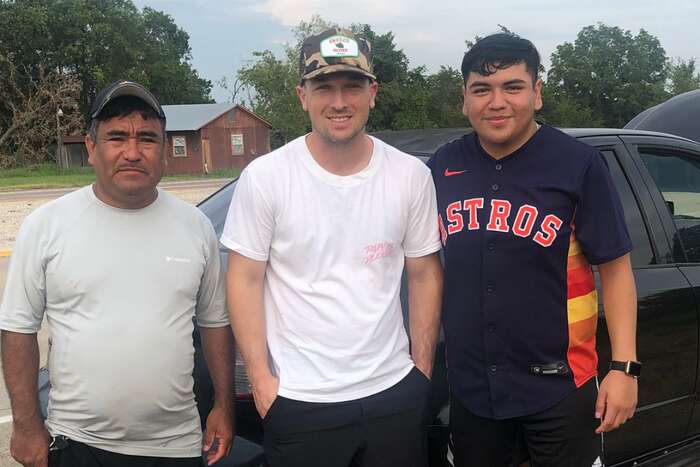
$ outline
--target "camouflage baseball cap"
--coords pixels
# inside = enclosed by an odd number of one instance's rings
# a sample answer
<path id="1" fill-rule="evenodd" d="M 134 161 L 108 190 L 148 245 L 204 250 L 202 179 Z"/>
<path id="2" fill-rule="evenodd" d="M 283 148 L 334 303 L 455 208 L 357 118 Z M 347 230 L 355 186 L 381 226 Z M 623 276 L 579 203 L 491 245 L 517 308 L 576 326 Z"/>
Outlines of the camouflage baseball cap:
<path id="1" fill-rule="evenodd" d="M 347 30 L 337 29 L 330 29 L 317 35 L 309 37 L 303 42 L 300 52 L 300 59 L 299 63 L 301 79 L 304 80 L 313 78 L 320 75 L 344 71 L 358 73 L 376 81 L 372 68 L 371 45 L 365 38 L 358 36 Z"/>

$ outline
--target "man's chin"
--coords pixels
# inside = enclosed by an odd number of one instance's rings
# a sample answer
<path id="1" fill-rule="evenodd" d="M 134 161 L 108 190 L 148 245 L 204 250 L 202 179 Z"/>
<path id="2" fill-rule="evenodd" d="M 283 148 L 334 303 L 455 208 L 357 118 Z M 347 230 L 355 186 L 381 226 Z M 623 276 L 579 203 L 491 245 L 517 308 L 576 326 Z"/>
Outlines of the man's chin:
<path id="1" fill-rule="evenodd" d="M 340 145 L 348 145 L 355 142 L 363 133 L 363 130 L 352 132 L 324 132 L 320 133 L 324 140 L 331 144 Z"/>

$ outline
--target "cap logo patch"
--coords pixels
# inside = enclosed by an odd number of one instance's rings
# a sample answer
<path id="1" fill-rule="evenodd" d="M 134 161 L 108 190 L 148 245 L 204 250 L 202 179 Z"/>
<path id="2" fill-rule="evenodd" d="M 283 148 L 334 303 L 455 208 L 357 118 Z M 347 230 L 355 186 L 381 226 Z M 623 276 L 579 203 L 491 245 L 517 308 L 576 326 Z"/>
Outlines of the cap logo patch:
<path id="1" fill-rule="evenodd" d="M 321 55 L 325 58 L 359 57 L 359 47 L 357 42 L 351 38 L 344 36 L 336 35 L 323 40 L 320 45 L 320 49 Z"/>

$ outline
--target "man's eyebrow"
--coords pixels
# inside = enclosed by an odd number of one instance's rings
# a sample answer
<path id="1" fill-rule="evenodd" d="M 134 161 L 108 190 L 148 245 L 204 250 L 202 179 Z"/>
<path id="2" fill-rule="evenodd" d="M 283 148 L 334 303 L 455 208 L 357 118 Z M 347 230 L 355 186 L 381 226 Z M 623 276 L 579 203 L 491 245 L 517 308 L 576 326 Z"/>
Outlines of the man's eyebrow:
<path id="1" fill-rule="evenodd" d="M 109 131 L 104 135 L 107 137 L 129 137 L 130 132 L 123 130 L 114 129 Z M 157 138 L 161 136 L 161 133 L 149 130 L 137 131 L 137 137 L 152 137 Z"/>
<path id="2" fill-rule="evenodd" d="M 470 84 L 469 87 L 470 89 L 476 87 L 491 87 L 491 84 L 487 82 L 483 81 L 479 81 L 477 80 Z"/>
<path id="3" fill-rule="evenodd" d="M 475 81 L 469 85 L 469 89 L 476 87 L 492 87 L 492 84 L 485 81 Z M 525 80 L 518 78 L 504 82 L 502 86 L 508 86 L 518 84 L 527 84 Z"/>
<path id="4" fill-rule="evenodd" d="M 120 136 L 124 137 L 128 136 L 128 132 L 123 130 L 114 129 L 107 132 L 106 132 L 105 136 L 109 137 L 116 136 Z"/>
<path id="5" fill-rule="evenodd" d="M 516 79 L 510 80 L 504 83 L 504 86 L 512 85 L 517 84 L 527 84 L 525 80 L 517 78 L 519 79 Z"/>
<path id="6" fill-rule="evenodd" d="M 142 131 L 138 131 L 137 134 L 138 137 L 152 137 L 157 138 L 161 137 L 161 133 L 149 130 L 144 130 Z"/>

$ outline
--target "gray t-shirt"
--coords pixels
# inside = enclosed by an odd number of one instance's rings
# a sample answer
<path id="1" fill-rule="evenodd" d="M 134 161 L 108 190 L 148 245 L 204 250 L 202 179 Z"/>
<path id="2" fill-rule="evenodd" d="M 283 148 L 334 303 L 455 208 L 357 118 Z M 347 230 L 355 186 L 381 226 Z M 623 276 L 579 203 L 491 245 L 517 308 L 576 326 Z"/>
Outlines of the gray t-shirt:
<path id="1" fill-rule="evenodd" d="M 85 187 L 41 207 L 27 217 L 20 230 L 12 256 L 0 312 L 0 329 L 23 333 L 37 333 L 45 313 L 51 330 L 52 344 L 49 363 L 52 388 L 50 395 L 47 425 L 49 431 L 105 450 L 132 455 L 175 457 L 195 457 L 201 454 L 201 432 L 193 391 L 193 316 L 202 327 L 220 327 L 228 325 L 217 240 L 209 220 L 196 208 L 163 191 L 151 205 L 135 210 L 113 208 L 97 199 L 91 187 Z"/>

